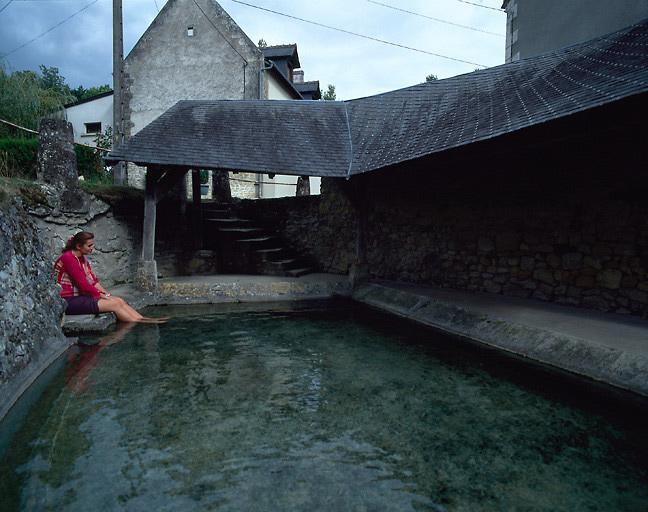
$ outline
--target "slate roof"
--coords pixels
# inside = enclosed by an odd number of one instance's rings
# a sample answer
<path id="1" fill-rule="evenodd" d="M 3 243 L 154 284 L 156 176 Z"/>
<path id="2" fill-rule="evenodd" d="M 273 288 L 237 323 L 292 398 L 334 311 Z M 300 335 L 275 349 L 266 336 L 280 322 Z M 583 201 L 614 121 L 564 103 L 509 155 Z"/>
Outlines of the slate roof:
<path id="1" fill-rule="evenodd" d="M 347 125 L 344 104 L 337 102 L 309 101 L 311 108 L 303 109 L 304 100 L 218 100 L 214 101 L 188 100 L 179 102 L 139 132 L 125 144 L 110 154 L 107 160 L 117 157 L 142 165 L 177 165 L 201 169 L 223 169 L 270 173 L 302 174 L 317 162 L 320 176 L 346 176 L 350 159 L 350 144 L 347 132 L 338 130 L 339 125 Z"/>
<path id="2" fill-rule="evenodd" d="M 320 85 L 318 80 L 314 81 L 308 81 L 299 83 L 297 82 L 293 83 L 293 86 L 303 95 L 305 99 L 321 99 Z"/>
<path id="3" fill-rule="evenodd" d="M 285 59 L 291 62 L 292 67 L 296 69 L 300 67 L 300 64 L 296 44 L 287 44 L 283 45 L 268 46 L 264 48 L 260 48 L 265 59 Z"/>
<path id="4" fill-rule="evenodd" d="M 648 19 L 612 34 L 546 54 L 491 68 L 369 97 L 343 102 L 305 101 L 241 101 L 181 102 L 110 154 L 107 159 L 151 163 L 310 175 L 347 177 L 488 139 L 561 118 L 648 91 Z"/>

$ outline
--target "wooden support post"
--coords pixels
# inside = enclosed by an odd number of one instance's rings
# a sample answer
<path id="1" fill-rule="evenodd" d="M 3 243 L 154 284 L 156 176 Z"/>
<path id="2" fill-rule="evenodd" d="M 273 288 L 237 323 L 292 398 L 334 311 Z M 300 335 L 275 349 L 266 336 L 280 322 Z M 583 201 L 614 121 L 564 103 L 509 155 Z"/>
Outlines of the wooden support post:
<path id="1" fill-rule="evenodd" d="M 157 268 L 155 258 L 155 235 L 156 225 L 157 181 L 159 169 L 150 166 L 146 171 L 144 215 L 142 247 L 142 256 L 138 269 L 136 280 L 137 287 L 142 290 L 153 291 L 157 288 Z"/>
<path id="2" fill-rule="evenodd" d="M 196 249 L 202 249 L 203 247 L 202 210 L 201 201 L 200 171 L 198 170 L 192 170 L 192 188 L 193 212 L 194 238 Z"/>
<path id="3" fill-rule="evenodd" d="M 144 213 L 143 238 L 142 259 L 146 261 L 150 261 L 154 260 L 155 239 L 156 219 L 156 178 L 154 169 L 148 168 L 146 172 L 145 198 Z"/>

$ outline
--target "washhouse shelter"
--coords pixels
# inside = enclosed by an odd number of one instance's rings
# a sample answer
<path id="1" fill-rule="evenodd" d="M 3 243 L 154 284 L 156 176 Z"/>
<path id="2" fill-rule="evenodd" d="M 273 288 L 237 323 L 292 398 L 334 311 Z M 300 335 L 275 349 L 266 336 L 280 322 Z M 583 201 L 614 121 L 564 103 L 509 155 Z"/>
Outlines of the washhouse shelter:
<path id="1" fill-rule="evenodd" d="M 420 249 L 413 245 L 407 258 L 398 258 L 389 269 L 383 253 L 390 241 L 379 238 L 394 217 L 420 204 L 429 207 L 436 190 L 454 181 L 466 189 L 478 187 L 476 176 L 488 172 L 495 178 L 499 171 L 487 165 L 496 162 L 505 167 L 508 161 L 517 163 L 506 171 L 521 183 L 538 179 L 538 173 L 556 176 L 555 187 L 560 189 L 563 176 L 550 166 L 539 170 L 538 164 L 555 144 L 572 149 L 607 140 L 637 140 L 646 135 L 639 113 L 646 110 L 648 95 L 648 19 L 620 31 L 545 54 L 486 69 L 368 97 L 341 102 L 237 100 L 227 101 L 180 101 L 107 156 L 107 162 L 128 161 L 147 168 L 141 282 L 155 287 L 155 223 L 157 198 L 191 170 L 196 185 L 198 169 L 242 171 L 260 174 L 286 174 L 316 176 L 340 182 L 354 191 L 356 260 L 376 262 L 376 276 L 397 279 L 416 274 L 396 269 Z M 502 285 L 492 281 L 492 272 L 480 271 L 480 251 L 493 259 L 498 245 L 475 240 L 466 245 L 465 262 L 448 266 L 446 279 L 465 271 L 465 276 L 440 284 L 452 286 L 506 293 Z M 438 244 L 421 253 L 421 260 L 440 267 L 444 258 L 457 258 L 462 240 L 438 241 L 439 237 L 454 237 L 453 229 L 446 229 L 445 234 L 420 244 Z M 526 242 L 501 246 L 508 251 L 533 251 Z M 543 277 L 532 266 L 525 282 L 541 283 Z M 414 191 L 397 205 L 388 203 L 402 190 Z M 512 254 L 508 260 L 517 259 L 510 280 L 518 279 L 520 254 Z M 570 159 L 581 158 L 585 168 L 588 156 L 570 150 Z M 645 160 L 635 155 L 635 161 L 644 168 L 632 171 L 645 174 Z M 367 237 L 375 237 L 376 242 L 367 248 Z M 380 207 L 391 211 L 381 217 Z M 416 186 L 418 179 L 427 186 Z"/>

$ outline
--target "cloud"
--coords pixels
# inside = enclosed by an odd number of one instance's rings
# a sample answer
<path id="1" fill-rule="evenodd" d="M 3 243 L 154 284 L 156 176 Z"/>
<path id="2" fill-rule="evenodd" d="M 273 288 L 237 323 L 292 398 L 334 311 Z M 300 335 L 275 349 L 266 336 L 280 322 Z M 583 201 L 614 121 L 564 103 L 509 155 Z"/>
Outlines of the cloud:
<path id="1" fill-rule="evenodd" d="M 255 43 L 262 37 L 270 44 L 297 43 L 301 63 L 308 81 L 318 79 L 323 88 L 329 83 L 336 84 L 339 99 L 355 98 L 423 82 L 427 74 L 434 73 L 441 78 L 472 71 L 476 66 L 453 61 L 375 42 L 255 9 L 227 0 L 220 0 L 222 6 Z M 504 61 L 504 38 L 463 29 L 390 9 L 362 0 L 330 0 L 326 3 L 289 0 L 245 0 L 251 3 L 306 19 L 440 54 L 492 66 Z M 37 69 L 39 64 L 58 67 L 71 85 L 89 86 L 112 82 L 112 3 L 108 0 L 100 0 L 86 10 L 43 37 L 5 58 L 8 70 Z M 0 14 L 0 53 L 5 53 L 28 41 L 89 3 L 83 0 L 16 0 Z M 505 14 L 450 0 L 380 0 L 401 8 L 503 34 L 505 29 Z M 124 45 L 127 54 L 157 14 L 156 0 L 124 0 Z M 499 7 L 499 1 L 483 0 L 485 5 Z M 164 0 L 157 0 L 158 8 L 162 8 Z"/>

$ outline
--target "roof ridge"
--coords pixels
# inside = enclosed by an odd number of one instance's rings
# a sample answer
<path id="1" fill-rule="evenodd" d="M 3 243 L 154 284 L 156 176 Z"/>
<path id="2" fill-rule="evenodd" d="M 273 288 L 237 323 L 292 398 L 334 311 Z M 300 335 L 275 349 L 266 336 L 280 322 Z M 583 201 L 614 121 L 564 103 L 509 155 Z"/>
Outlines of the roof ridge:
<path id="1" fill-rule="evenodd" d="M 259 49 L 263 50 L 266 49 L 281 48 L 296 47 L 297 45 L 297 43 L 285 43 L 287 44 L 273 45 L 269 45 Z"/>
<path id="2" fill-rule="evenodd" d="M 350 179 L 354 157 L 352 136 L 347 105 L 346 102 L 343 102 L 346 122 L 347 126 L 347 132 L 349 144 L 349 163 L 346 178 L 348 180 Z"/>
<path id="3" fill-rule="evenodd" d="M 345 178 L 399 164 L 526 129 L 639 95 L 641 100 L 648 96 L 648 20 L 570 48 L 450 78 L 348 101 L 240 100 L 194 100 L 171 109 L 109 155 L 108 161 L 124 160 L 171 165 L 182 163 L 212 168 L 234 168 L 260 172 L 284 172 Z M 260 156 L 250 142 L 259 132 L 267 150 Z M 632 45 L 632 52 L 623 52 L 628 45 Z"/>

